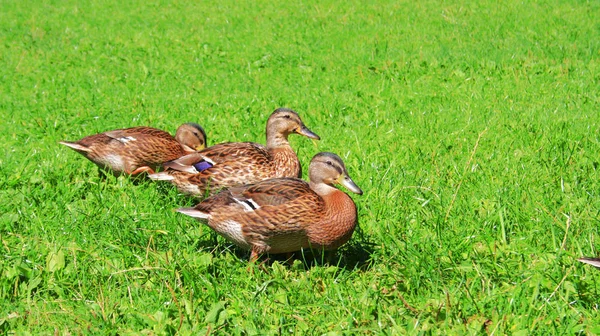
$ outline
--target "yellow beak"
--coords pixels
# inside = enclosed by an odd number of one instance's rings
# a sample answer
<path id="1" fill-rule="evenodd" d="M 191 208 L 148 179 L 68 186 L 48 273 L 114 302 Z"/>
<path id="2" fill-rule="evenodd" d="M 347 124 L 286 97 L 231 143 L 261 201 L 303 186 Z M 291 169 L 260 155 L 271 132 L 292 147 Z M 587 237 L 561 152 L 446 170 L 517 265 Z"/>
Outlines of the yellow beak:
<path id="1" fill-rule="evenodd" d="M 337 182 L 345 187 L 352 192 L 361 195 L 363 194 L 363 192 L 354 182 L 350 177 L 344 174 L 341 174 L 337 180 Z"/>

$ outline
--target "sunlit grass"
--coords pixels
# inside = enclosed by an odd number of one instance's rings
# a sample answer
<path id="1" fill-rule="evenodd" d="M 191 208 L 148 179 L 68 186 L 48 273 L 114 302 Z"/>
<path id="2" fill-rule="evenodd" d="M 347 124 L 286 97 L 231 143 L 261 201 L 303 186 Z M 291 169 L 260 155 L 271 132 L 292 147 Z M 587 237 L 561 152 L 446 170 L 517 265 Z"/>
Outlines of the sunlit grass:
<path id="1" fill-rule="evenodd" d="M 204 3 L 188 2 L 9 2 L 3 3 L 0 18 L 0 232 L 3 256 L 0 260 L 0 329 L 3 333 L 118 334 L 137 332 L 152 334 L 327 334 L 408 334 L 428 332 L 439 334 L 598 334 L 599 272 L 574 260 L 582 255 L 597 255 L 599 230 L 600 76 L 597 2 L 396 2 L 235 2 Z M 95 165 L 57 143 L 114 128 L 147 125 L 173 131 L 183 122 L 199 122 L 207 131 L 210 144 L 226 141 L 264 141 L 265 118 L 278 106 L 292 107 L 322 140 L 289 137 L 305 169 L 311 157 L 320 150 L 338 153 L 365 194 L 353 197 L 359 209 L 360 227 L 350 243 L 333 256 L 298 256 L 290 265 L 276 257 L 248 272 L 247 254 L 173 209 L 194 204 L 167 185 L 99 177 Z"/>

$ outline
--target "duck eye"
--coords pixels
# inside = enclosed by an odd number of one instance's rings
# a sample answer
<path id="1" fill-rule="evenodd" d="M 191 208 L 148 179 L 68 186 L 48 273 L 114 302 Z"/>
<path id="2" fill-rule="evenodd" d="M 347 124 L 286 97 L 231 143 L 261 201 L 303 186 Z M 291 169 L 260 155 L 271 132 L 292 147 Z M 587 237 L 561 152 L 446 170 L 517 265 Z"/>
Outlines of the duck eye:
<path id="1" fill-rule="evenodd" d="M 284 115 L 283 118 L 290 119 L 291 119 L 291 116 L 289 115 Z"/>
<path id="2" fill-rule="evenodd" d="M 327 161 L 326 164 L 330 165 L 328 166 L 333 166 L 333 163 L 331 161 Z"/>

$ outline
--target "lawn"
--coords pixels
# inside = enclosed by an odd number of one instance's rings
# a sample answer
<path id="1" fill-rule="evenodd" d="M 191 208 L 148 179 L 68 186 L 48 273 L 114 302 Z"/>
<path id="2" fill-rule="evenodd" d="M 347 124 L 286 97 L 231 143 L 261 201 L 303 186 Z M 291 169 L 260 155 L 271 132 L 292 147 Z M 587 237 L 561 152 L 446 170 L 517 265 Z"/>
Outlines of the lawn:
<path id="1" fill-rule="evenodd" d="M 227 334 L 238 335 L 389 334 L 600 334 L 600 271 L 575 259 L 600 254 L 600 3 L 596 1 L 341 1 L 215 1 L 5 1 L 0 12 L 0 211 L 0 334 Z M 172 210 L 196 203 L 165 184 L 101 176 L 93 164 L 57 142 L 117 128 L 146 124 L 173 132 L 183 122 L 197 122 L 207 130 L 210 144 L 228 141 L 264 141 L 267 116 L 280 105 L 296 110 L 308 127 L 323 138 L 319 141 L 290 136 L 305 171 L 312 156 L 321 150 L 340 154 L 364 195 L 351 195 L 358 207 L 360 227 L 348 244 L 332 255 L 306 253 L 289 262 L 273 255 L 261 265 L 247 266 L 248 255 L 197 222 Z"/>

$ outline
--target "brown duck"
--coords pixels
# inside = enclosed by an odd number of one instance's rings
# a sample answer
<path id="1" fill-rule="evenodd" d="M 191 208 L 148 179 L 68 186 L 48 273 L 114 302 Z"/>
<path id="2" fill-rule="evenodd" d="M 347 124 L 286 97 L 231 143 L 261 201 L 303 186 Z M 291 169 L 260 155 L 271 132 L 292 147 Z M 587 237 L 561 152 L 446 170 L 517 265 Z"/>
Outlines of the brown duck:
<path id="1" fill-rule="evenodd" d="M 193 123 L 185 123 L 178 128 L 175 137 L 162 130 L 143 126 L 109 131 L 85 137 L 75 142 L 62 141 L 60 143 L 73 149 L 103 169 L 111 170 L 114 175 L 127 174 L 135 175 L 144 172 L 152 173 L 164 163 L 205 148 L 206 142 L 206 134 L 200 125 Z"/>
<path id="2" fill-rule="evenodd" d="M 208 226 L 240 247 L 251 250 L 251 260 L 255 260 L 261 253 L 286 253 L 308 248 L 329 250 L 338 248 L 350 239 L 357 223 L 357 211 L 353 200 L 345 193 L 334 187 L 336 183 L 342 184 L 352 192 L 362 195 L 362 191 L 349 176 L 341 158 L 333 153 L 322 152 L 314 156 L 309 167 L 309 183 L 296 178 L 279 178 L 266 180 L 253 184 L 230 188 L 208 198 L 193 208 L 179 208 L 178 212 L 206 221 Z"/>
<path id="3" fill-rule="evenodd" d="M 308 129 L 295 111 L 285 108 L 277 108 L 268 119 L 266 129 L 266 135 L 267 143 L 266 147 L 260 144 L 249 142 L 234 142 L 217 144 L 201 151 L 164 164 L 165 171 L 149 175 L 150 179 L 168 181 L 176 186 L 181 192 L 197 196 L 205 196 L 207 192 L 216 191 L 222 188 L 252 183 L 271 178 L 290 177 L 301 177 L 301 166 L 296 154 L 288 142 L 288 136 L 294 133 L 318 140 L 319 136 Z"/>

